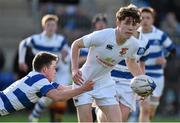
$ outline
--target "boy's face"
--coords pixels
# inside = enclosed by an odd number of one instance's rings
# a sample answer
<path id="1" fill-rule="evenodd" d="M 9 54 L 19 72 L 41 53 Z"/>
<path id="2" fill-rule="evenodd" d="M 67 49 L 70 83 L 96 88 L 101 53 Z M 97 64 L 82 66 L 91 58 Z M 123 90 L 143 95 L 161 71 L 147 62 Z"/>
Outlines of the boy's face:
<path id="1" fill-rule="evenodd" d="M 142 19 L 141 24 L 142 28 L 147 29 L 151 28 L 151 27 L 153 24 L 154 20 L 152 14 L 148 12 L 142 12 L 141 15 Z"/>
<path id="2" fill-rule="evenodd" d="M 57 65 L 56 67 L 57 61 L 52 61 L 51 65 L 47 67 L 46 68 L 45 74 L 49 81 L 52 82 L 55 78 L 56 73 L 56 69 Z"/>
<path id="3" fill-rule="evenodd" d="M 135 21 L 136 20 L 131 17 L 126 17 L 125 19 L 120 22 L 118 20 L 117 25 L 118 29 L 119 28 L 121 35 L 122 35 L 126 38 L 130 38 L 133 34 L 135 30 L 136 31 L 138 25 L 139 24 Z"/>
<path id="4" fill-rule="evenodd" d="M 105 29 L 107 26 L 106 22 L 105 22 L 102 20 L 98 21 L 95 23 L 95 29 L 98 30 Z"/>
<path id="5" fill-rule="evenodd" d="M 48 34 L 52 34 L 56 33 L 57 29 L 57 23 L 53 20 L 49 20 L 45 23 L 44 28 L 44 29 Z"/>

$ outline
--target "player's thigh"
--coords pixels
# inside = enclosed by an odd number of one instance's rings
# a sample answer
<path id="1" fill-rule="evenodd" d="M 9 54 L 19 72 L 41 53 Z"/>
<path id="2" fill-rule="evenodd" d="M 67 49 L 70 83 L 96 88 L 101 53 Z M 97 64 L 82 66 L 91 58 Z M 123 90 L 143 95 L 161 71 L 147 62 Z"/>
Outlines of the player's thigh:
<path id="1" fill-rule="evenodd" d="M 123 122 L 127 121 L 129 114 L 131 110 L 129 107 L 121 103 L 119 103 L 120 108 L 122 113 L 122 118 Z"/>
<path id="2" fill-rule="evenodd" d="M 91 106 L 93 104 L 87 104 L 83 105 L 80 105 L 76 107 L 77 111 L 78 119 L 80 122 L 92 122 L 92 112 L 91 114 L 92 109 Z"/>
<path id="3" fill-rule="evenodd" d="M 153 77 L 154 82 L 156 83 L 156 87 L 154 91 L 153 90 L 153 95 L 151 96 L 157 97 L 161 97 L 163 92 L 164 86 L 164 76 L 162 76 L 157 78 Z"/>
<path id="4" fill-rule="evenodd" d="M 128 108 L 126 109 L 131 109 L 129 110 L 134 111 L 136 110 L 136 99 L 137 97 L 128 84 L 116 84 L 116 95 L 117 99 L 120 104 L 125 105 L 123 106 Z M 129 82 L 128 80 L 127 82 Z"/>
<path id="5" fill-rule="evenodd" d="M 86 92 L 81 94 L 74 97 L 73 98 L 74 103 L 76 107 L 81 105 L 92 104 L 93 102 L 93 98 L 91 94 L 92 91 L 88 91 L 90 92 Z M 72 88 L 77 88 L 76 85 L 72 85 L 75 86 Z"/>
<path id="6" fill-rule="evenodd" d="M 154 114 L 156 110 L 156 109 L 159 105 L 160 101 L 160 98 L 162 95 L 164 87 L 164 76 L 156 78 L 153 78 L 153 79 L 155 82 L 157 86 L 155 90 L 154 90 L 152 95 L 151 95 L 149 99 L 150 105 L 150 110 L 151 114 Z"/>
<path id="7" fill-rule="evenodd" d="M 119 107 L 119 105 L 109 105 L 107 106 L 100 106 L 100 108 L 105 115 L 106 115 L 107 119 L 107 121 L 112 122 L 121 122 L 122 120 L 121 111 Z"/>
<path id="8" fill-rule="evenodd" d="M 96 107 L 96 111 L 97 119 L 98 122 L 107 122 L 107 120 L 106 116 L 99 107 Z"/>
<path id="9" fill-rule="evenodd" d="M 149 98 L 144 99 L 146 100 L 141 100 L 140 103 L 140 111 L 145 114 L 149 114 L 150 106 L 150 102 Z"/>

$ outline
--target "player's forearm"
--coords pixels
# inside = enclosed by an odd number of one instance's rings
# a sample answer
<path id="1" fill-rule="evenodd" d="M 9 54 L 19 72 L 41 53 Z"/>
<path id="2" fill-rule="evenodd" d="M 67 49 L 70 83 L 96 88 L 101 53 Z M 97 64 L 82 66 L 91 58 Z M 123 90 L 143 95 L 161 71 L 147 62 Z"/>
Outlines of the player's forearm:
<path id="1" fill-rule="evenodd" d="M 136 63 L 135 59 L 128 59 L 127 58 L 126 63 L 128 67 L 128 68 L 134 77 L 135 76 L 142 75 L 143 73 L 138 63 Z"/>
<path id="2" fill-rule="evenodd" d="M 80 48 L 77 41 L 76 41 L 72 44 L 71 49 L 71 68 L 72 70 L 80 68 L 79 67 L 79 63 L 78 65 L 79 61 L 79 52 Z"/>
<path id="3" fill-rule="evenodd" d="M 139 65 L 140 65 L 141 70 L 143 73 L 144 75 L 145 73 L 145 62 L 140 61 Z"/>
<path id="4" fill-rule="evenodd" d="M 81 88 L 71 89 L 71 90 L 57 91 L 59 92 L 55 99 L 53 100 L 58 101 L 65 101 L 71 99 L 71 98 L 80 94 L 84 92 L 86 92 L 83 88 L 79 87 Z"/>
<path id="5" fill-rule="evenodd" d="M 57 89 L 63 91 L 71 90 L 72 89 L 72 85 L 59 85 Z"/>

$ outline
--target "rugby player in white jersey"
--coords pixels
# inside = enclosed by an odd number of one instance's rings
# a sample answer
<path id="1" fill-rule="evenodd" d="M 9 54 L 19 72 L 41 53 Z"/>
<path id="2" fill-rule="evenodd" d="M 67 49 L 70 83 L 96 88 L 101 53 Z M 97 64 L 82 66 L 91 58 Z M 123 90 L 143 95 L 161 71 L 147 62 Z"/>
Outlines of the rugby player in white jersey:
<path id="1" fill-rule="evenodd" d="M 115 97 L 116 93 L 115 86 L 115 82 L 111 79 L 110 72 L 117 63 L 122 60 L 126 58 L 129 70 L 131 71 L 134 76 L 142 74 L 142 72 L 139 66 L 136 62 L 136 54 L 139 48 L 138 40 L 132 36 L 134 32 L 138 23 L 140 23 L 140 14 L 137 8 L 134 7 L 130 6 L 120 8 L 116 14 L 116 22 L 117 26 L 115 29 L 111 28 L 106 29 L 94 32 L 81 38 L 74 41 L 71 48 L 72 74 L 73 79 L 75 83 L 73 87 L 77 88 L 82 85 L 83 85 L 85 80 L 93 80 L 95 83 L 93 90 L 87 93 L 82 94 L 74 98 L 74 102 L 77 108 L 78 120 L 80 122 L 92 122 L 91 107 L 93 100 L 95 100 L 97 104 L 102 111 L 106 116 L 108 122 L 122 122 L 121 111 L 119 105 Z M 85 63 L 80 70 L 78 66 L 79 50 L 80 48 L 89 48 L 89 53 L 87 59 Z"/>
<path id="2" fill-rule="evenodd" d="M 46 96 L 50 98 L 55 101 L 62 101 L 67 100 L 77 95 L 87 91 L 92 90 L 94 83 L 95 82 L 89 81 L 88 81 L 79 88 L 74 89 L 73 90 L 71 86 L 66 86 L 60 85 L 56 83 L 50 83 L 54 80 L 56 72 L 56 66 L 58 58 L 56 55 L 50 53 L 44 52 L 39 52 L 35 57 L 32 64 L 33 66 L 33 71 L 32 71 L 26 76 L 19 80 L 18 80 L 11 85 L 3 91 L 0 92 L 0 116 L 6 115 L 24 108 L 32 108 L 32 107 L 42 96 Z"/>
<path id="3" fill-rule="evenodd" d="M 122 121 L 125 122 L 127 121 L 129 114 L 131 111 L 135 111 L 136 107 L 136 101 L 138 98 L 138 97 L 133 91 L 130 86 L 130 82 L 133 77 L 133 76 L 129 70 L 124 59 L 117 64 L 111 72 L 111 76 L 114 81 L 115 81 L 116 85 L 116 89 L 117 93 L 116 96 L 119 103 L 120 108 L 123 113 L 122 114 Z M 135 35 L 137 35 L 134 37 L 138 38 L 139 42 L 139 49 L 137 53 L 137 64 L 138 62 L 144 74 L 145 65 L 144 67 L 144 64 L 145 61 L 148 57 L 148 50 L 149 46 L 148 42 L 145 38 L 144 36 L 143 36 L 137 31 Z M 99 122 L 107 122 L 106 116 L 103 114 L 101 110 L 98 110 L 97 116 Z"/>
<path id="4" fill-rule="evenodd" d="M 155 13 L 153 9 L 149 7 L 145 7 L 147 8 L 140 8 L 142 20 L 141 22 L 141 26 L 138 30 L 144 35 L 149 42 L 150 46 L 149 49 L 149 53 L 147 61 L 145 63 L 145 73 L 153 78 L 157 86 L 153 93 L 151 97 L 140 103 L 140 112 L 139 121 L 142 122 L 149 122 L 154 116 L 157 108 L 159 104 L 160 98 L 162 95 L 163 90 L 164 86 L 164 74 L 163 69 L 166 63 L 166 60 L 163 52 L 165 48 L 171 55 L 175 55 L 176 49 L 175 51 L 175 47 L 170 39 L 167 35 L 167 34 L 160 30 L 154 26 L 153 27 Z"/>
<path id="5" fill-rule="evenodd" d="M 133 76 L 129 70 L 124 59 L 117 64 L 111 72 L 111 76 L 114 81 L 115 81 L 116 85 L 117 94 L 116 96 L 118 100 L 120 108 L 123 113 L 122 114 L 122 121 L 125 122 L 127 121 L 129 114 L 131 111 L 135 111 L 136 107 L 136 104 L 137 96 L 133 91 L 130 86 L 130 82 L 133 77 Z M 148 56 L 148 51 L 149 45 L 148 41 L 140 32 L 136 31 L 133 35 L 139 40 L 139 48 L 137 52 L 137 59 L 136 59 L 140 66 L 143 73 L 145 68 L 144 63 L 147 60 Z M 101 110 L 98 110 L 97 116 L 99 122 L 107 122 L 106 116 L 103 114 Z M 139 27 L 138 25 L 137 28 Z"/>
<path id="6" fill-rule="evenodd" d="M 61 35 L 56 33 L 57 29 L 58 17 L 55 15 L 48 14 L 48 15 L 43 16 L 41 22 L 43 28 L 43 32 L 42 33 L 33 35 L 25 39 L 20 43 L 19 48 L 19 66 L 21 70 L 26 71 L 29 69 L 26 63 L 25 62 L 25 55 L 27 51 L 27 47 L 30 47 L 32 50 L 33 55 L 34 55 L 41 51 L 45 51 L 53 53 L 61 57 L 61 58 L 58 62 L 57 72 L 56 75 L 55 80 L 58 84 L 62 84 L 67 85 L 70 83 L 70 49 L 68 45 L 67 46 L 67 41 L 65 37 Z M 39 117 L 40 119 L 41 112 L 51 104 L 52 104 L 52 100 L 45 97 L 42 97 L 35 106 L 35 107 L 30 116 L 29 117 L 29 121 L 38 121 Z M 61 109 L 63 110 L 67 109 L 65 107 Z"/>

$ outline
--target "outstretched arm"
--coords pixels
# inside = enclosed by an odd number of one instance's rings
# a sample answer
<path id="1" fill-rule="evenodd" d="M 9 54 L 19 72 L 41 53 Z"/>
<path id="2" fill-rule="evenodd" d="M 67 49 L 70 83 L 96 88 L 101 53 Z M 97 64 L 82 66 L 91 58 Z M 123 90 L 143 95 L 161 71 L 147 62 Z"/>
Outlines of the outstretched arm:
<path id="1" fill-rule="evenodd" d="M 67 89 L 63 91 L 60 89 L 53 89 L 47 92 L 46 95 L 48 97 L 54 100 L 55 101 L 63 101 L 67 100 L 71 98 L 87 91 L 88 91 L 92 90 L 94 83 L 95 82 L 89 81 L 86 82 L 81 86 L 79 88 L 71 89 Z"/>

